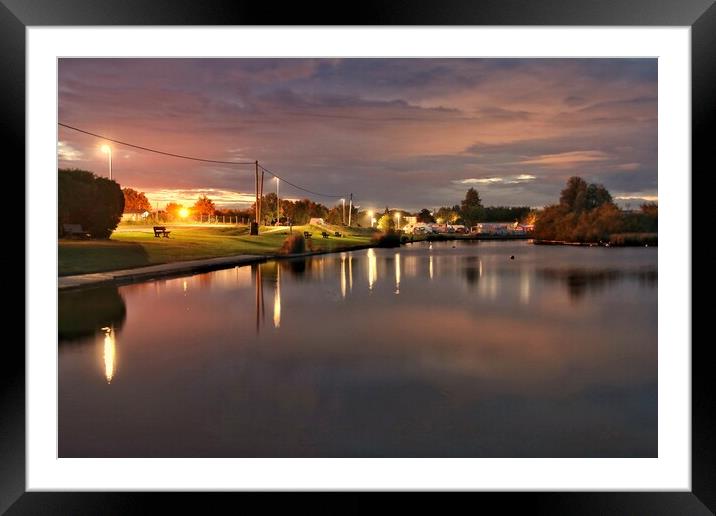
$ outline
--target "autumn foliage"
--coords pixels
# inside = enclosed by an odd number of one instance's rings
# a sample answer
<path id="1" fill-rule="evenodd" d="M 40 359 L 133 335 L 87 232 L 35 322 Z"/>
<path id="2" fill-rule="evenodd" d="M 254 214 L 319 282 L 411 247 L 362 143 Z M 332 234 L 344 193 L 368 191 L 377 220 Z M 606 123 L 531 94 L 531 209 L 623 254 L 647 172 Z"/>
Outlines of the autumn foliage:
<path id="1" fill-rule="evenodd" d="M 656 231 L 657 210 L 655 205 L 645 205 L 641 214 L 636 215 L 624 212 L 613 203 L 611 195 L 602 185 L 588 184 L 580 177 L 573 177 L 568 180 L 566 187 L 561 193 L 559 204 L 547 206 L 539 216 L 535 224 L 534 235 L 536 239 L 575 242 L 592 242 L 609 241 L 612 236 L 627 231 Z"/>

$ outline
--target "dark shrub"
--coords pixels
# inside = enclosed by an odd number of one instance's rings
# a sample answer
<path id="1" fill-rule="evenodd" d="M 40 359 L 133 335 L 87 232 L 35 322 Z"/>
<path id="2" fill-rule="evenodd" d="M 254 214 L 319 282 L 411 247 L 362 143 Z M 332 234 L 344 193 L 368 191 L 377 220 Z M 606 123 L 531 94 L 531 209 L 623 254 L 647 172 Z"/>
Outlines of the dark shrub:
<path id="1" fill-rule="evenodd" d="M 108 238 L 117 226 L 121 218 L 124 207 L 124 195 L 118 183 L 103 177 L 99 177 L 91 172 L 77 169 L 60 169 L 58 179 L 58 228 L 62 237 L 64 223 L 79 224 L 95 238 Z"/>
<path id="2" fill-rule="evenodd" d="M 372 243 L 378 247 L 399 247 L 401 243 L 400 235 L 396 231 L 389 230 L 389 231 L 382 233 L 375 234 L 372 238 Z"/>
<path id="3" fill-rule="evenodd" d="M 308 250 L 306 244 L 305 238 L 300 234 L 290 234 L 284 241 L 280 250 L 280 254 L 297 254 L 306 252 Z"/>

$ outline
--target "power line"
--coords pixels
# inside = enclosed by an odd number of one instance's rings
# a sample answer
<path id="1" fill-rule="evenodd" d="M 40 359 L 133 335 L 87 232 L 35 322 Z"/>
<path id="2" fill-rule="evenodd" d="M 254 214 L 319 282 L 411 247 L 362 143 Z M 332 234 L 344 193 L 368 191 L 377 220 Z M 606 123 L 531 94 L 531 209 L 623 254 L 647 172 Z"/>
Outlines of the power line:
<path id="1" fill-rule="evenodd" d="M 183 159 L 201 162 L 234 165 L 255 165 L 256 162 L 245 162 L 229 161 L 206 159 L 166 152 L 142 146 L 121 141 L 114 139 L 59 122 L 58 125 L 78 132 L 118 144 L 162 155 Z M 261 169 L 291 186 L 298 189 L 317 196 L 335 198 L 343 198 L 345 195 L 328 194 L 317 192 L 300 186 L 287 180 L 263 166 L 259 165 Z"/>
<path id="2" fill-rule="evenodd" d="M 158 154 L 189 160 L 202 162 L 235 165 L 254 165 L 254 162 L 245 162 L 227 161 L 206 159 L 171 153 L 137 145 L 117 140 L 101 135 L 84 130 L 62 123 L 58 122 L 58 125 L 75 131 L 96 137 L 108 141 L 122 145 Z"/>
<path id="3" fill-rule="evenodd" d="M 327 194 L 313 191 L 297 185 L 285 179 L 274 172 L 260 165 L 259 166 L 262 170 L 268 173 L 286 183 L 298 189 L 312 194 L 318 196 L 334 198 L 344 198 L 344 195 L 331 194 Z"/>

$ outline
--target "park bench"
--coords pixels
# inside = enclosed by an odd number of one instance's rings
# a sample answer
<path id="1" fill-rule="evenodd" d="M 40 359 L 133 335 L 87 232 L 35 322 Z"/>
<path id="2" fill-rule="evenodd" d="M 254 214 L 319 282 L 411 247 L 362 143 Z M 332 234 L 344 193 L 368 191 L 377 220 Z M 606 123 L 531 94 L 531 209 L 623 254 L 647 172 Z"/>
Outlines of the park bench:
<path id="1" fill-rule="evenodd" d="M 334 236 L 338 237 L 342 237 L 342 235 L 339 231 L 335 231 L 334 234 Z"/>
<path id="2" fill-rule="evenodd" d="M 323 231 L 322 234 L 323 238 L 329 238 L 329 233 L 325 231 Z"/>
<path id="3" fill-rule="evenodd" d="M 304 231 L 303 234 L 305 239 L 310 239 L 312 235 L 313 234 L 307 231 Z"/>
<path id="4" fill-rule="evenodd" d="M 164 237 L 168 238 L 171 231 L 167 231 L 167 230 L 165 226 L 154 226 L 153 229 L 155 238 L 156 237 Z"/>
<path id="5" fill-rule="evenodd" d="M 83 230 L 81 224 L 63 224 L 63 229 L 65 236 L 72 238 L 90 238 L 91 234 Z"/>

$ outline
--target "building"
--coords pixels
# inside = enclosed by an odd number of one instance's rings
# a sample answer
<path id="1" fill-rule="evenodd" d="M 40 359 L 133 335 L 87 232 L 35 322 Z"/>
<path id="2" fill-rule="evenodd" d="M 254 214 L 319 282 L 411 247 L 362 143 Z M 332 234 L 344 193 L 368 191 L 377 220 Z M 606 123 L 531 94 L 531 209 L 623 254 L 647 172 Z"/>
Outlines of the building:
<path id="1" fill-rule="evenodd" d="M 472 233 L 488 235 L 502 235 L 513 234 L 515 227 L 515 223 L 511 222 L 484 222 L 475 224 L 471 229 Z"/>

